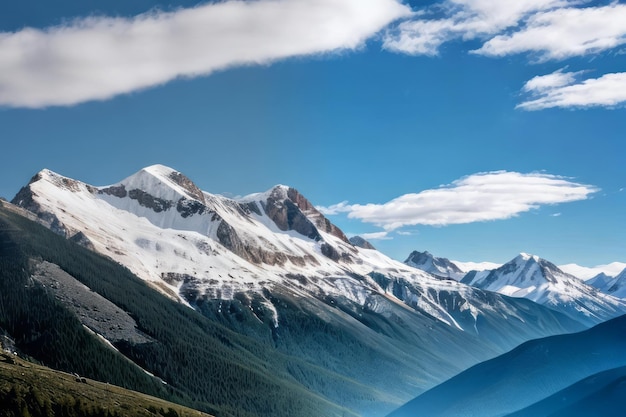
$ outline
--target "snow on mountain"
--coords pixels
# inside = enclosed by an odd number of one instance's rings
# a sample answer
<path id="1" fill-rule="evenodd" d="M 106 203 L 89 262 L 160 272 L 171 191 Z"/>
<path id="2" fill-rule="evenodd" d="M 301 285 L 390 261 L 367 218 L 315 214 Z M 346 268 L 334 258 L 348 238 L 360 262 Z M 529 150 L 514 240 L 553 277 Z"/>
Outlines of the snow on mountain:
<path id="1" fill-rule="evenodd" d="M 593 267 L 589 267 L 581 266 L 573 263 L 558 266 L 562 271 L 579 278 L 585 280 L 591 279 L 601 273 L 603 273 L 611 277 L 615 277 L 626 268 L 626 263 L 617 262 L 613 262 L 605 265 L 600 265 Z"/>
<path id="2" fill-rule="evenodd" d="M 626 268 L 621 273 L 614 278 L 607 277 L 606 275 L 599 275 L 595 277 L 588 281 L 589 284 L 599 289 L 605 293 L 615 297 L 623 299 L 626 298 Z"/>
<path id="3" fill-rule="evenodd" d="M 423 252 L 413 251 L 404 262 L 405 264 L 437 276 L 454 279 L 459 281 L 465 274 L 458 266 L 446 258 L 435 257 L 427 251 Z"/>
<path id="4" fill-rule="evenodd" d="M 464 262 L 453 260 L 451 262 L 455 264 L 459 269 L 465 273 L 472 271 L 480 271 L 491 270 L 499 268 L 502 264 L 490 262 Z"/>
<path id="5" fill-rule="evenodd" d="M 110 257 L 169 295 L 192 304 L 200 299 L 232 299 L 236 294 L 254 292 L 265 298 L 265 307 L 276 311 L 263 290 L 280 287 L 293 293 L 321 298 L 332 296 L 387 314 L 388 304 L 402 303 L 447 325 L 470 332 L 477 332 L 476 322 L 479 315 L 499 314 L 495 305 L 524 321 L 517 309 L 522 308 L 509 300 L 496 298 L 487 306 L 482 299 L 493 298 L 458 282 L 442 279 L 389 258 L 377 251 L 353 246 L 347 237 L 295 189 L 283 185 L 235 200 L 201 191 L 193 182 L 176 170 L 160 165 L 146 168 L 114 185 L 95 187 L 46 170 L 41 171 L 12 199 L 14 203 L 34 213 L 54 231 Z"/>
<path id="6" fill-rule="evenodd" d="M 488 271 L 471 271 L 460 282 L 490 291 L 495 291 L 508 296 L 526 298 L 564 313 L 573 318 L 581 319 L 589 325 L 599 323 L 613 317 L 626 313 L 626 302 L 602 293 L 595 288 L 575 277 L 562 271 L 552 263 L 533 255 L 522 253 L 511 261 L 494 270 Z"/>
<path id="7" fill-rule="evenodd" d="M 596 288 L 604 292 L 608 289 L 615 280 L 615 278 L 607 275 L 603 272 L 590 279 L 586 280 L 586 284 Z"/>

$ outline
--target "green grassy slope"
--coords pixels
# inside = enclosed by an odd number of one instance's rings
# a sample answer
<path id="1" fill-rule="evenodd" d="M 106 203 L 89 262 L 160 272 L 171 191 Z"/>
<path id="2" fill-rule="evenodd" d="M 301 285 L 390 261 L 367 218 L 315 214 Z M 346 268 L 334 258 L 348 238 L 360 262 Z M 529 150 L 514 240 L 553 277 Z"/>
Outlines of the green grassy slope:
<path id="1" fill-rule="evenodd" d="M 24 416 L 39 417 L 71 417 L 75 416 L 88 417 L 143 416 L 150 417 L 198 417 L 210 415 L 157 398 L 112 385 L 74 376 L 70 374 L 53 370 L 49 368 L 24 361 L 12 355 L 0 353 L 0 415 L 4 417 L 20 417 Z"/>

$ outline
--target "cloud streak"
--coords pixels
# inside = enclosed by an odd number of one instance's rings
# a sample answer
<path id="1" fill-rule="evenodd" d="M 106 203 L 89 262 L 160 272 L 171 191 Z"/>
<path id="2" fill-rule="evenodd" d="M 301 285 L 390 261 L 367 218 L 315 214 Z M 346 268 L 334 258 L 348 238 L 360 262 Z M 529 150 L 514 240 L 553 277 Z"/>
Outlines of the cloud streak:
<path id="1" fill-rule="evenodd" d="M 387 31 L 384 41 L 384 48 L 392 51 L 406 53 L 412 55 L 437 55 L 442 44 L 457 39 L 467 40 L 492 36 L 517 25 L 528 16 L 534 13 L 561 7 L 579 2 L 563 0 L 521 0 L 510 2 L 487 0 L 446 0 L 436 7 L 416 15 L 411 19 L 401 23 L 396 29 Z M 440 18 L 428 18 L 442 12 L 444 16 Z"/>
<path id="2" fill-rule="evenodd" d="M 507 219 L 542 206 L 584 200 L 599 190 L 595 187 L 574 182 L 564 177 L 539 173 L 524 174 L 515 172 L 495 171 L 467 176 L 439 188 L 403 195 L 383 204 L 356 204 L 350 205 L 344 202 L 334 206 L 328 213 L 347 213 L 348 217 L 357 219 L 381 227 L 388 232 L 407 226 L 420 225 L 441 226 Z"/>
<path id="3" fill-rule="evenodd" d="M 415 55 L 437 56 L 443 44 L 455 40 L 479 40 L 484 44 L 470 53 L 491 57 L 502 57 L 517 54 L 527 54 L 534 63 L 590 56 L 626 45 L 626 4 L 615 2 L 605 5 L 587 7 L 590 2 L 586 0 L 523 0 L 512 2 L 485 0 L 445 0 L 436 7 L 432 7 L 414 15 L 386 33 L 383 47 L 391 51 Z M 623 74 L 615 73 L 577 83 L 572 82 L 579 73 L 558 73 L 534 78 L 525 85 L 524 91 L 534 97 L 516 107 L 525 110 L 538 110 L 554 107 L 572 107 L 577 108 L 593 106 L 613 107 L 625 102 L 626 88 L 623 79 Z M 547 84 L 545 88 L 532 85 L 540 82 Z M 619 49 L 614 56 L 624 53 Z"/>
<path id="4" fill-rule="evenodd" d="M 363 45 L 364 41 L 396 19 L 409 15 L 411 10 L 394 0 L 271 0 L 243 1 L 233 0 L 170 12 L 151 12 L 131 18 L 93 17 L 77 20 L 66 26 L 51 27 L 43 30 L 28 28 L 12 33 L 0 33 L 0 105 L 35 108 L 57 105 L 72 105 L 91 100 L 104 100 L 122 94 L 159 85 L 180 77 L 197 77 L 234 66 L 269 63 L 284 58 L 354 49 Z"/>
<path id="5" fill-rule="evenodd" d="M 553 60 L 560 60 L 571 57 L 593 54 L 617 47 L 626 43 L 626 5 L 615 3 L 604 7 L 570 8 L 559 9 L 537 14 L 530 17 L 523 28 L 509 35 L 498 35 L 486 42 L 476 53 L 493 56 L 502 56 L 521 53 L 532 52 L 540 54 L 540 61 Z"/>
<path id="6" fill-rule="evenodd" d="M 581 72 L 565 72 L 561 70 L 551 74 L 535 77 L 525 84 L 523 91 L 530 94 L 531 98 L 516 107 L 531 111 L 553 108 L 560 108 L 613 107 L 626 104 L 626 73 L 614 73 L 606 74 L 600 77 L 576 81 Z"/>

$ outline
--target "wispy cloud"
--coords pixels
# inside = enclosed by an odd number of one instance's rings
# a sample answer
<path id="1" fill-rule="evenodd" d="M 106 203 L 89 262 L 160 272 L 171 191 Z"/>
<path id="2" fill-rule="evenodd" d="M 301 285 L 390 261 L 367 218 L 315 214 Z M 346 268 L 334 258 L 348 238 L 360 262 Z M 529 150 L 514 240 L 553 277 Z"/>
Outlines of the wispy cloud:
<path id="1" fill-rule="evenodd" d="M 530 94 L 531 98 L 516 107 L 526 110 L 540 110 L 557 107 L 564 108 L 575 107 L 579 108 L 590 107 L 614 107 L 626 103 L 626 73 L 616 73 L 606 74 L 598 78 L 593 78 L 577 81 L 582 72 L 564 72 L 560 70 L 551 74 L 534 77 L 523 86 L 523 91 Z"/>
<path id="2" fill-rule="evenodd" d="M 237 65 L 262 64 L 289 57 L 323 53 L 358 48 L 370 37 L 396 19 L 411 14 L 410 9 L 395 0 L 271 0 L 246 1 L 233 0 L 170 12 L 151 12 L 131 18 L 91 17 L 74 21 L 68 25 L 48 28 L 43 30 L 28 28 L 12 33 L 0 33 L 0 105 L 35 108 L 56 105 L 71 105 L 91 100 L 100 100 L 165 83 L 179 77 L 195 77 Z"/>
<path id="3" fill-rule="evenodd" d="M 589 6 L 589 0 L 524 0 L 511 2 L 487 0 L 445 0 L 413 16 L 386 32 L 384 47 L 389 50 L 414 55 L 438 55 L 443 44 L 453 40 L 479 40 L 483 42 L 482 46 L 470 52 L 489 57 L 501 57 L 516 54 L 527 54 L 533 63 L 593 55 L 616 48 L 613 57 L 618 57 L 624 49 L 617 49 L 626 43 L 626 4 L 616 2 L 606 5 Z M 626 91 L 622 73 L 608 74 L 594 80 L 586 80 L 578 84 L 572 81 L 582 72 L 565 72 L 559 71 L 547 76 L 535 77 L 526 84 L 523 91 L 533 93 L 536 97 L 516 107 L 525 110 L 537 110 L 553 107 L 579 107 L 598 106 L 613 107 L 625 101 Z M 547 84 L 544 89 L 539 83 Z"/>
<path id="4" fill-rule="evenodd" d="M 503 34 L 494 37 L 485 43 L 476 53 L 493 56 L 500 56 L 530 52 L 539 54 L 540 60 L 559 60 L 575 56 L 582 56 L 615 48 L 626 43 L 626 4 L 614 3 L 603 7 L 565 8 L 538 13 L 530 17 L 521 29 L 511 34 Z"/>
<path id="5" fill-rule="evenodd" d="M 389 232 L 405 226 L 420 225 L 442 226 L 505 219 L 510 218 L 544 205 L 551 205 L 587 199 L 592 194 L 600 190 L 595 187 L 574 182 L 564 177 L 540 173 L 525 174 L 515 172 L 497 171 L 470 175 L 438 188 L 404 195 L 383 204 L 356 204 L 350 205 L 345 202 L 334 206 L 333 214 L 347 213 L 348 217 L 359 219 L 364 222 L 374 224 Z"/>
<path id="6" fill-rule="evenodd" d="M 388 232 L 384 231 L 379 232 L 365 233 L 358 235 L 360 236 L 364 239 L 369 240 L 389 240 L 393 239 L 389 236 L 388 237 Z"/>
<path id="7" fill-rule="evenodd" d="M 396 28 L 387 32 L 384 41 L 384 47 L 389 50 L 415 55 L 437 55 L 442 44 L 457 39 L 462 39 L 466 40 L 493 36 L 509 28 L 517 26 L 524 19 L 532 13 L 562 7 L 580 2 L 561 0 L 522 0 L 514 1 L 472 0 L 446 0 L 402 23 Z M 443 17 L 433 17 L 443 15 Z"/>

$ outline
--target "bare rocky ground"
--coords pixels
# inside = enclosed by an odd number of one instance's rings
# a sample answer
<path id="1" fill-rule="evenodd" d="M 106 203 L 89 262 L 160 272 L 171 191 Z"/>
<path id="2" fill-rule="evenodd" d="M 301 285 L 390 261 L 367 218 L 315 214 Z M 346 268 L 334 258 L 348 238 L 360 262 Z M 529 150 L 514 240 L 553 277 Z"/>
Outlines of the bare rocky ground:
<path id="1" fill-rule="evenodd" d="M 55 264 L 44 261 L 36 263 L 32 278 L 54 294 L 57 299 L 75 313 L 81 323 L 96 333 L 101 335 L 109 341 L 113 343 L 117 341 L 124 340 L 134 343 L 144 343 L 154 341 L 138 330 L 134 319 L 127 313 L 112 302 L 93 291 Z"/>

